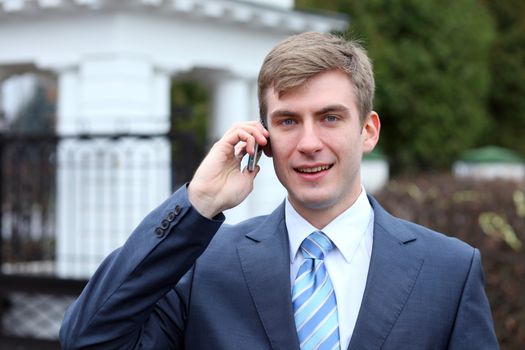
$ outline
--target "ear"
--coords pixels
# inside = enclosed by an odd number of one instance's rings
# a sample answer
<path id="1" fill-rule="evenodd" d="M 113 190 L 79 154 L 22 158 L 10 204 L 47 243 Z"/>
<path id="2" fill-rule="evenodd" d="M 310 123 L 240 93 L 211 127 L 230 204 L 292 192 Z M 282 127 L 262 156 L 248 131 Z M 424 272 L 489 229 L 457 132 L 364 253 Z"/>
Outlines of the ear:
<path id="1" fill-rule="evenodd" d="M 263 151 L 266 156 L 271 158 L 273 155 L 273 151 L 272 153 L 270 138 L 268 138 L 267 141 L 268 141 L 266 146 L 264 146 Z M 260 122 L 267 131 L 268 129 L 266 121 L 268 117 L 268 116 L 265 118 L 261 117 L 260 120 Z"/>
<path id="2" fill-rule="evenodd" d="M 367 117 L 364 122 L 362 131 L 363 141 L 363 152 L 368 153 L 372 151 L 375 147 L 379 139 L 381 125 L 379 115 L 373 110 Z"/>
<path id="3" fill-rule="evenodd" d="M 264 146 L 263 151 L 266 156 L 271 158 L 273 155 L 272 149 L 271 146 L 271 142 L 269 138 L 266 140 L 268 141 L 266 146 Z"/>

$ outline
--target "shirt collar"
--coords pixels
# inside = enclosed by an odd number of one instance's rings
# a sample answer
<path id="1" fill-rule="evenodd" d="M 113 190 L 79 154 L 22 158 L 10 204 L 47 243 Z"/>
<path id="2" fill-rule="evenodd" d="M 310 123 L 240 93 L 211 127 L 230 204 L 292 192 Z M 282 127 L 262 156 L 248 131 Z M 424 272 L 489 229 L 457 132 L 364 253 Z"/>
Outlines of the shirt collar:
<path id="1" fill-rule="evenodd" d="M 346 261 L 349 263 L 364 234 L 366 233 L 373 211 L 367 197 L 365 189 L 362 187 L 361 193 L 353 205 L 338 216 L 322 229 L 322 230 L 330 239 L 341 253 Z M 297 213 L 287 198 L 285 204 L 285 220 L 289 238 L 290 256 L 290 261 L 294 262 L 301 244 L 306 237 L 317 229 Z"/>

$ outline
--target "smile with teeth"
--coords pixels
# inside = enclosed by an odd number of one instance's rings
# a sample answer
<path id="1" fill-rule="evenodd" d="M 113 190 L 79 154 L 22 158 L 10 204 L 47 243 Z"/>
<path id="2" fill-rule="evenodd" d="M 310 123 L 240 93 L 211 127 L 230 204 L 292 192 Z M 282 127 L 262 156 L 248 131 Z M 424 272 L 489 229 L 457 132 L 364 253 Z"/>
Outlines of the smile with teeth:
<path id="1" fill-rule="evenodd" d="M 307 168 L 296 168 L 297 171 L 303 173 L 314 173 L 319 172 L 324 170 L 328 170 L 331 166 L 332 165 L 324 165 L 315 167 Z"/>

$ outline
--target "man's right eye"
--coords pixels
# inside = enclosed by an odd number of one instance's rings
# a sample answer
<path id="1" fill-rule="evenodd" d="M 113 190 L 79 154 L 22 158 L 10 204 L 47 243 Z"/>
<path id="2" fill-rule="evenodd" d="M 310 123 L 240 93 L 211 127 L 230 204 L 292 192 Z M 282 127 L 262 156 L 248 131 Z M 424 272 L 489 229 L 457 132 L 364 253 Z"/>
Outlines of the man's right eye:
<path id="1" fill-rule="evenodd" d="M 281 122 L 281 124 L 287 126 L 295 124 L 295 121 L 292 119 L 283 119 Z"/>

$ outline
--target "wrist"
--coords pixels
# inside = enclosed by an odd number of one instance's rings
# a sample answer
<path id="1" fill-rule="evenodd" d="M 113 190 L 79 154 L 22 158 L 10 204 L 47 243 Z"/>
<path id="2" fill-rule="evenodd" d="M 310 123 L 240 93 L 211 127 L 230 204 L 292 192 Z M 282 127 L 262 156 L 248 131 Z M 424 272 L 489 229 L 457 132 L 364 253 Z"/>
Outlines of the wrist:
<path id="1" fill-rule="evenodd" d="M 194 208 L 203 216 L 209 219 L 211 219 L 221 212 L 221 209 L 216 206 L 214 196 L 207 195 L 205 191 L 199 189 L 198 186 L 194 185 L 192 181 L 188 186 L 188 197 L 189 201 Z"/>

